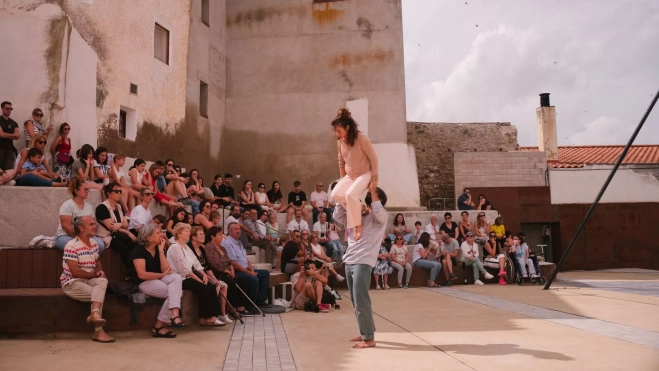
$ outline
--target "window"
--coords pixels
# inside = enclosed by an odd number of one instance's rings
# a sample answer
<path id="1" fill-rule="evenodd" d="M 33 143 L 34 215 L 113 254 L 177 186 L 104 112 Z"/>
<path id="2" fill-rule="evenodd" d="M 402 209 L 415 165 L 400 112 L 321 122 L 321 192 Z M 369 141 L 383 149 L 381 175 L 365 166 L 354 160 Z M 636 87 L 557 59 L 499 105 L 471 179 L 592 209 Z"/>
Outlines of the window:
<path id="1" fill-rule="evenodd" d="M 202 81 L 200 81 L 200 94 L 199 111 L 200 115 L 204 117 L 208 117 L 208 84 L 207 84 Z"/>
<path id="2" fill-rule="evenodd" d="M 210 12 L 209 6 L 210 0 L 202 0 L 201 3 L 201 20 L 205 25 L 210 26 L 209 22 Z"/>
<path id="3" fill-rule="evenodd" d="M 165 63 L 165 64 L 169 64 L 168 60 L 169 58 L 169 31 L 163 27 L 156 23 L 154 31 L 154 57 L 159 60 Z"/>
<path id="4" fill-rule="evenodd" d="M 122 138 L 126 138 L 126 125 L 127 115 L 126 111 L 122 110 L 120 110 L 119 119 L 119 136 Z"/>
<path id="5" fill-rule="evenodd" d="M 137 95 L 138 91 L 138 86 L 136 84 L 132 84 L 131 82 L 130 87 L 130 93 L 136 95 Z"/>

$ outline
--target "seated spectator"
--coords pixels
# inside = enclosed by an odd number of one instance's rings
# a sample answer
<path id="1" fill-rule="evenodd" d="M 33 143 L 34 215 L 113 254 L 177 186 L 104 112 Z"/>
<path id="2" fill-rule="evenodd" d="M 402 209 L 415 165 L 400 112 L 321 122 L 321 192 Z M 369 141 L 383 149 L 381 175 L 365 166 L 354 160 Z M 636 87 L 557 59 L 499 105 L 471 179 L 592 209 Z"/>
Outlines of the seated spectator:
<path id="1" fill-rule="evenodd" d="M 71 169 L 73 176 L 79 177 L 83 182 L 87 182 L 89 188 L 93 189 L 102 190 L 103 185 L 94 182 L 93 162 L 94 152 L 94 148 L 88 144 L 84 144 L 80 150 L 80 158 L 76 159 L 73 163 Z"/>
<path id="2" fill-rule="evenodd" d="M 305 310 L 305 305 L 309 300 L 323 313 L 329 312 L 330 305 L 322 303 L 323 286 L 327 283 L 327 279 L 316 271 L 313 260 L 309 259 L 305 261 L 300 272 L 294 274 L 291 278 L 293 286 L 293 296 L 292 300 L 294 308 L 298 310 Z"/>
<path id="3" fill-rule="evenodd" d="M 63 251 L 68 242 L 75 238 L 75 231 L 72 222 L 75 217 L 89 216 L 94 217 L 94 210 L 92 206 L 85 201 L 90 193 L 89 184 L 80 180 L 80 178 L 74 177 L 69 183 L 69 192 L 72 196 L 72 199 L 65 201 L 60 208 L 59 213 L 59 220 L 55 243 L 55 247 Z M 98 246 L 99 252 L 99 256 L 105 248 L 103 241 L 99 238 L 95 236 L 92 237 Z"/>
<path id="4" fill-rule="evenodd" d="M 116 154 L 112 162 L 110 172 L 110 182 L 116 183 L 123 191 L 121 196 L 120 204 L 124 213 L 128 213 L 134 206 L 134 200 L 139 197 L 139 193 L 127 185 L 125 178 L 125 174 L 122 169 L 125 164 L 126 156 L 122 154 Z"/>
<path id="5" fill-rule="evenodd" d="M 237 205 L 233 205 L 230 215 L 225 219 L 224 223 L 224 227 L 228 234 L 228 225 L 232 223 L 237 223 L 240 227 L 243 232 L 240 236 L 241 242 L 246 250 L 252 252 L 252 245 L 250 241 L 251 231 L 247 227 L 243 225 L 241 221 L 243 218 L 241 214 L 241 208 Z"/>
<path id="6" fill-rule="evenodd" d="M 220 209 L 220 207 L 221 206 L 216 203 L 212 203 L 211 206 L 211 212 L 217 211 L 218 213 Z"/>
<path id="7" fill-rule="evenodd" d="M 21 172 L 25 164 L 28 163 L 27 167 L 32 168 L 33 166 L 29 164 L 29 151 L 33 149 L 38 149 L 41 153 L 41 161 L 39 162 L 41 170 L 39 172 L 40 178 L 53 181 L 59 183 L 63 183 L 67 181 L 67 179 L 62 179 L 59 175 L 52 171 L 46 160 L 45 162 L 45 155 L 47 140 L 46 134 L 38 134 L 33 137 L 33 140 L 29 147 L 24 148 L 18 155 L 15 164 L 16 177 L 17 185 L 29 185 L 27 184 L 21 184 L 18 180 L 21 176 Z M 31 175 L 29 180 L 34 181 Z M 43 186 L 48 186 L 44 184 Z"/>
<path id="8" fill-rule="evenodd" d="M 414 244 L 417 244 L 420 237 L 424 231 L 422 225 L 423 224 L 419 221 L 416 221 L 415 224 L 415 230 L 413 234 L 413 236 L 411 240 Z"/>
<path id="9" fill-rule="evenodd" d="M 254 193 L 252 190 L 252 182 L 249 180 L 245 180 L 241 191 L 238 198 L 241 208 L 246 209 L 260 209 Z"/>
<path id="10" fill-rule="evenodd" d="M 466 233 L 470 232 L 474 232 L 474 227 L 473 223 L 469 220 L 469 213 L 466 211 L 462 211 L 461 216 L 461 220 L 459 224 L 458 223 L 459 229 L 459 235 L 458 242 L 461 243 L 465 241 L 466 239 Z"/>
<path id="11" fill-rule="evenodd" d="M 65 182 L 59 182 L 60 178 L 56 174 L 49 171 L 44 164 L 48 161 L 43 162 L 43 152 L 37 148 L 31 148 L 25 156 L 26 160 L 23 164 L 20 170 L 20 177 L 16 181 L 17 186 L 55 187 L 65 187 L 69 184 Z"/>
<path id="12" fill-rule="evenodd" d="M 135 207 L 131 212 L 129 227 L 130 232 L 135 236 L 137 236 L 140 229 L 144 226 L 150 224 L 153 218 L 150 210 L 149 209 L 149 205 L 153 199 L 154 193 L 150 188 L 142 188 L 140 192 L 140 204 Z"/>
<path id="13" fill-rule="evenodd" d="M 16 170 L 12 169 L 5 171 L 1 169 L 0 170 L 0 186 L 5 185 L 15 185 L 15 181 L 13 180 L 17 174 Z"/>
<path id="14" fill-rule="evenodd" d="M 299 209 L 295 211 L 295 217 L 294 219 L 289 221 L 287 226 L 287 230 L 290 235 L 290 232 L 295 230 L 300 231 L 304 230 L 309 231 L 309 226 L 306 220 L 303 219 L 303 217 L 304 213 Z"/>
<path id="15" fill-rule="evenodd" d="M 292 231 L 290 234 L 290 240 L 284 246 L 282 250 L 280 268 L 282 273 L 290 274 L 291 275 L 300 270 L 301 266 L 306 258 L 306 253 L 301 244 L 301 235 L 300 231 Z"/>
<path id="16" fill-rule="evenodd" d="M 394 271 L 390 264 L 391 256 L 387 248 L 387 245 L 383 243 L 380 247 L 373 273 L 375 278 L 376 290 L 380 290 L 382 289 L 387 290 L 391 288 L 388 285 L 388 276 Z M 382 282 L 383 286 L 380 288 L 379 279 L 382 275 Z"/>
<path id="17" fill-rule="evenodd" d="M 216 174 L 214 178 L 214 182 L 213 183 L 209 188 L 213 194 L 213 203 L 219 206 L 221 206 L 221 202 L 222 202 L 221 198 L 219 196 L 219 188 L 222 184 L 223 180 L 222 175 L 218 174 Z"/>
<path id="18" fill-rule="evenodd" d="M 434 282 L 442 267 L 441 263 L 437 261 L 429 259 L 428 251 L 430 244 L 430 237 L 428 233 L 424 232 L 419 239 L 419 243 L 415 247 L 413 251 L 413 265 L 419 268 L 430 269 L 429 278 L 427 282 L 428 287 L 434 287 L 439 286 Z"/>
<path id="19" fill-rule="evenodd" d="M 436 215 L 431 215 L 430 222 L 425 228 L 425 232 L 429 233 L 430 239 L 432 244 L 439 246 L 438 240 L 439 240 L 441 235 L 440 226 L 437 224 L 438 218 Z"/>
<path id="20" fill-rule="evenodd" d="M 221 228 L 217 227 L 212 227 L 208 232 L 206 236 L 209 241 L 204 248 L 208 265 L 217 279 L 221 280 L 227 284 L 227 291 L 226 296 L 228 301 L 236 310 L 235 317 L 238 318 L 240 314 L 247 315 L 252 315 L 244 309 L 244 299 L 242 295 L 238 295 L 236 285 L 235 274 L 235 270 L 233 266 L 226 250 L 221 244 L 226 237 L 223 233 Z"/>
<path id="21" fill-rule="evenodd" d="M 199 205 L 200 211 L 193 219 L 193 224 L 194 226 L 198 225 L 203 227 L 205 231 L 209 230 L 212 227 L 216 225 L 210 221 L 211 207 L 211 202 L 206 200 L 202 200 Z"/>
<path id="22" fill-rule="evenodd" d="M 475 243 L 474 238 L 474 232 L 468 232 L 466 241 L 461 245 L 462 260 L 460 261 L 468 267 L 470 266 L 473 267 L 475 285 L 481 285 L 485 284 L 479 279 L 479 272 L 484 275 L 485 279 L 490 279 L 494 277 L 485 270 L 479 258 L 479 253 L 478 244 Z"/>
<path id="23" fill-rule="evenodd" d="M 327 221 L 327 216 L 322 212 L 318 221 L 314 223 L 313 228 L 313 232 L 319 236 L 319 240 L 318 242 L 320 245 L 325 247 L 329 239 L 329 224 Z M 330 251 L 327 255 L 330 256 L 332 255 Z"/>
<path id="24" fill-rule="evenodd" d="M 94 181 L 97 183 L 106 185 L 110 182 L 111 178 L 112 165 L 112 161 L 108 159 L 108 150 L 104 147 L 98 147 L 94 154 L 93 161 L 93 165 Z"/>
<path id="25" fill-rule="evenodd" d="M 168 207 L 170 216 L 174 212 L 175 208 L 180 207 L 184 207 L 183 203 L 177 201 L 179 198 L 163 193 L 162 194 L 156 184 L 157 178 L 162 174 L 164 170 L 162 166 L 156 163 L 155 163 L 150 166 L 149 171 L 145 176 L 150 185 L 150 187 L 154 192 L 154 199 L 162 205 Z"/>
<path id="26" fill-rule="evenodd" d="M 252 245 L 264 249 L 266 262 L 271 264 L 272 269 L 276 269 L 276 259 L 276 249 L 277 247 L 271 236 L 264 234 L 257 223 L 258 215 L 258 211 L 255 209 L 244 209 L 246 210 L 245 214 L 249 215 L 249 217 L 244 219 L 243 223 L 251 232 L 253 238 Z"/>
<path id="27" fill-rule="evenodd" d="M 453 238 L 457 239 L 459 235 L 459 231 L 458 224 L 452 221 L 452 216 L 450 212 L 446 212 L 444 215 L 445 222 L 440 226 L 440 231 L 451 236 Z"/>
<path id="28" fill-rule="evenodd" d="M 216 290 L 220 304 L 220 316 L 218 316 L 218 320 L 225 323 L 232 323 L 233 321 L 226 315 L 226 301 L 228 285 L 217 278 L 215 276 L 208 261 L 204 247 L 204 243 L 206 238 L 206 234 L 204 230 L 201 226 L 195 226 L 191 228 L 191 235 L 189 243 L 188 241 L 188 246 L 195 256 L 203 268 L 203 270 L 206 274 L 210 283 L 216 288 Z"/>
<path id="29" fill-rule="evenodd" d="M 28 119 L 24 122 L 24 128 L 25 146 L 28 147 L 35 136 L 40 134 L 48 137 L 53 128 L 50 124 L 46 129 L 41 122 L 44 115 L 42 110 L 39 108 L 35 108 L 32 112 L 32 117 Z"/>
<path id="30" fill-rule="evenodd" d="M 337 273 L 333 266 L 327 264 L 332 262 L 332 259 L 327 256 L 323 248 L 319 245 L 318 240 L 319 239 L 318 234 L 315 232 L 311 234 L 310 243 L 312 253 L 312 257 L 315 261 L 316 267 L 322 275 L 324 273 L 329 278 L 329 273 L 333 274 L 340 283 L 346 279 L 343 276 Z"/>
<path id="31" fill-rule="evenodd" d="M 457 262 L 459 257 L 460 251 L 460 246 L 457 240 L 451 237 L 447 234 L 442 234 L 441 239 L 443 244 L 441 253 L 440 251 L 441 261 L 443 262 L 444 270 L 444 274 L 446 279 L 447 285 L 449 287 L 453 285 L 452 281 L 457 278 L 453 271 L 453 267 L 457 266 Z"/>
<path id="32" fill-rule="evenodd" d="M 487 222 L 485 212 L 480 212 L 477 217 L 477 220 L 474 224 L 475 242 L 480 245 L 484 245 L 489 239 L 489 234 L 491 230 L 490 224 Z"/>
<path id="33" fill-rule="evenodd" d="M 222 217 L 218 211 L 211 211 L 209 218 L 212 225 L 215 226 L 222 227 Z M 211 208 L 212 210 L 212 205 L 214 204 L 211 204 Z"/>
<path id="34" fill-rule="evenodd" d="M 53 157 L 54 169 L 55 173 L 59 175 L 62 180 L 67 180 L 71 178 L 71 174 L 70 167 L 74 161 L 73 157 L 70 152 L 72 147 L 71 144 L 71 139 L 69 138 L 70 130 L 70 126 L 65 122 L 60 125 L 58 134 L 51 146 L 50 150 Z"/>
<path id="35" fill-rule="evenodd" d="M 498 243 L 503 247 L 505 242 L 506 236 L 505 238 L 506 232 L 505 225 L 503 224 L 503 220 L 501 216 L 497 216 L 493 225 L 492 224 L 490 229 L 495 235 Z"/>
<path id="36" fill-rule="evenodd" d="M 496 210 L 492 205 L 490 201 L 486 199 L 486 197 L 482 194 L 481 193 L 478 197 L 479 199 L 479 203 L 477 207 L 476 206 L 476 210 Z"/>
<path id="37" fill-rule="evenodd" d="M 218 319 L 220 312 L 220 304 L 215 287 L 208 277 L 197 259 L 187 246 L 191 233 L 191 228 L 189 224 L 185 223 L 180 223 L 175 226 L 173 236 L 176 242 L 173 243 L 167 251 L 167 260 L 172 270 L 172 272 L 181 276 L 183 280 L 182 285 L 182 290 L 189 290 L 197 294 L 199 323 L 202 326 L 225 326 L 226 324 Z"/>
<path id="38" fill-rule="evenodd" d="M 160 169 L 159 176 L 163 175 L 165 179 L 165 186 L 163 190 L 158 189 L 159 192 L 167 196 L 168 200 L 178 203 L 179 199 L 187 199 L 188 197 L 186 186 L 189 180 L 180 173 L 180 167 L 178 167 L 173 164 L 173 160 L 167 159 L 165 162 L 165 167 Z M 156 186 L 152 185 L 150 186 L 154 187 Z"/>
<path id="39" fill-rule="evenodd" d="M 281 191 L 279 181 L 273 181 L 271 189 L 266 193 L 268 200 L 274 209 L 278 212 L 285 212 L 288 208 L 288 204 L 282 203 L 283 196 Z"/>
<path id="40" fill-rule="evenodd" d="M 278 245 L 280 237 L 279 234 L 279 226 L 277 220 L 277 212 L 273 210 L 266 214 L 268 215 L 268 219 L 265 223 L 266 229 L 266 235 L 271 236 L 273 241 Z"/>
<path id="41" fill-rule="evenodd" d="M 337 232 L 337 226 L 333 223 L 329 223 L 330 226 L 328 234 L 328 239 L 325 246 L 326 251 L 327 255 L 332 257 L 334 261 L 341 265 L 345 253 L 343 245 L 340 240 L 339 234 Z"/>
<path id="42" fill-rule="evenodd" d="M 278 240 L 279 246 L 277 247 L 276 254 L 277 255 L 276 270 L 281 271 L 282 253 L 284 248 L 286 244 L 290 241 L 290 237 L 287 235 L 282 235 L 282 237 Z"/>
<path id="43" fill-rule="evenodd" d="M 257 191 L 255 195 L 256 197 L 256 201 L 260 209 L 269 211 L 274 209 L 273 205 L 270 202 L 265 191 L 265 185 L 264 183 L 260 183 L 259 182 Z M 272 214 L 276 214 L 276 210 L 275 212 Z"/>
<path id="44" fill-rule="evenodd" d="M 155 224 L 150 224 L 141 229 L 139 233 L 137 246 L 131 255 L 132 263 L 129 272 L 130 282 L 139 286 L 139 292 L 153 297 L 165 299 L 152 330 L 152 337 L 175 338 L 177 334 L 169 330 L 166 326 L 181 328 L 186 327 L 180 317 L 182 290 L 182 277 L 178 274 L 174 274 L 165 255 L 165 239 L 161 238 L 160 232 Z"/>
<path id="45" fill-rule="evenodd" d="M 498 274 L 500 278 L 499 284 L 503 285 L 507 284 L 504 278 L 506 276 L 505 267 L 505 255 L 504 251 L 503 246 L 499 244 L 494 232 L 490 232 L 489 239 L 485 244 L 483 248 L 483 263 L 498 264 L 500 270 Z"/>
<path id="46" fill-rule="evenodd" d="M 139 193 L 140 193 L 143 188 L 150 187 L 147 177 L 146 180 L 144 176 L 146 173 L 145 169 L 146 167 L 146 162 L 139 158 L 134 161 L 134 165 L 130 169 L 124 178 L 126 185 L 131 188 L 134 192 L 130 192 L 128 196 L 132 196 L 136 199 L 134 200 L 128 199 L 128 206 L 134 205 L 136 200 L 139 200 Z M 138 193 L 136 196 L 135 192 Z"/>
<path id="47" fill-rule="evenodd" d="M 94 238 L 96 231 L 96 222 L 92 216 L 86 216 L 76 217 L 71 226 L 74 232 L 75 238 L 69 240 L 64 247 L 63 262 L 63 270 L 60 279 L 64 294 L 72 299 L 84 302 L 91 302 L 91 314 L 87 318 L 87 323 L 92 324 L 95 328 L 92 340 L 103 343 L 111 343 L 115 339 L 105 333 L 102 327 L 106 322 L 101 315 L 108 282 L 101 264 L 99 247 Z"/>
<path id="48" fill-rule="evenodd" d="M 10 175 L 16 176 L 16 174 L 4 173 L 14 169 L 16 155 L 15 153 L 16 149 L 13 142 L 20 139 L 20 135 L 18 125 L 10 116 L 13 110 L 12 104 L 7 101 L 3 101 L 0 105 L 2 111 L 0 117 L 0 169 L 5 176 L 5 178 L 0 180 L 0 184 L 6 184 L 14 178 L 8 179 Z"/>
<path id="49" fill-rule="evenodd" d="M 412 266 L 409 262 L 409 256 L 407 247 L 404 243 L 404 239 L 401 234 L 397 234 L 395 238 L 394 243 L 391 248 L 391 266 L 398 270 L 398 288 L 409 288 L 409 282 L 412 272 Z M 403 284 L 403 275 L 406 270 L 406 275 L 405 284 Z"/>
<path id="50" fill-rule="evenodd" d="M 398 213 L 395 217 L 393 223 L 393 227 L 392 227 L 388 236 L 391 240 L 395 239 L 396 234 L 400 234 L 404 236 L 405 243 L 410 244 L 413 236 L 411 228 L 408 226 L 406 226 L 404 217 L 402 213 Z"/>
<path id="51" fill-rule="evenodd" d="M 522 233 L 518 233 L 518 235 L 513 237 L 513 243 L 511 247 L 511 252 L 515 254 L 515 259 L 518 264 L 519 271 L 522 275 L 523 278 L 528 278 L 530 273 L 530 277 L 534 278 L 538 277 L 535 270 L 534 264 L 530 256 L 530 251 L 528 246 L 525 242 L 524 237 Z"/>
<path id="52" fill-rule="evenodd" d="M 288 198 L 287 223 L 290 222 L 294 214 L 299 210 L 302 214 L 305 220 L 308 219 L 308 213 L 306 210 L 305 206 L 307 199 L 305 192 L 301 190 L 301 183 L 298 181 L 294 181 L 294 190 L 289 193 Z"/>
<path id="53" fill-rule="evenodd" d="M 105 186 L 103 190 L 107 200 L 98 205 L 95 212 L 96 218 L 98 222 L 97 236 L 102 239 L 105 245 L 119 253 L 123 262 L 127 269 L 132 268 L 131 253 L 135 247 L 136 238 L 128 229 L 128 222 L 119 205 L 119 201 L 121 198 L 122 190 L 120 186 L 113 182 Z"/>
<path id="54" fill-rule="evenodd" d="M 206 199 L 203 184 L 203 179 L 199 176 L 199 172 L 196 168 L 189 171 L 190 175 L 190 180 L 186 185 L 186 189 L 190 198 L 198 203 Z"/>
<path id="55" fill-rule="evenodd" d="M 236 272 L 238 284 L 246 288 L 245 292 L 256 305 L 262 307 L 272 307 L 266 301 L 268 297 L 269 279 L 270 274 L 267 270 L 253 269 L 251 263 L 247 260 L 246 251 L 240 240 L 241 229 L 238 224 L 233 223 L 228 226 L 229 232 L 229 236 L 222 242 L 222 246 L 226 249 L 229 257 Z M 251 313 L 256 313 L 256 308 L 248 308 Z"/>
<path id="56" fill-rule="evenodd" d="M 264 236 L 268 235 L 267 234 L 267 230 L 266 223 L 269 219 L 269 212 L 265 210 L 261 209 L 262 210 L 258 210 L 256 223 L 259 229 Z M 276 238 L 275 237 L 272 241 L 276 246 L 277 242 Z"/>
<path id="57" fill-rule="evenodd" d="M 329 197 L 327 193 L 323 190 L 323 186 L 322 182 L 317 182 L 315 191 L 311 193 L 310 197 L 310 201 L 312 208 L 312 212 L 313 216 L 312 221 L 314 224 L 317 222 L 319 214 L 326 214 L 326 219 L 331 221 L 331 219 L 334 209 L 329 207 Z"/>
<path id="58" fill-rule="evenodd" d="M 306 230 L 302 230 L 300 236 L 300 245 L 301 249 L 305 252 L 305 259 L 313 259 L 312 254 L 310 242 L 310 232 Z"/>
<path id="59" fill-rule="evenodd" d="M 460 195 L 457 200 L 458 210 L 474 210 L 475 205 L 472 201 L 470 191 L 467 187 L 463 189 L 463 194 Z"/>
<path id="60" fill-rule="evenodd" d="M 176 224 L 181 223 L 186 223 L 187 211 L 183 208 L 177 208 L 174 212 L 170 219 L 166 222 L 166 233 L 169 240 L 173 235 L 173 229 Z"/>
<path id="61" fill-rule="evenodd" d="M 231 185 L 232 183 L 232 174 L 228 173 L 224 175 L 224 184 L 220 185 L 217 192 L 216 197 L 220 198 L 215 202 L 219 202 L 223 206 L 239 205 L 239 203 L 236 199 L 234 192 L 234 190 Z"/>

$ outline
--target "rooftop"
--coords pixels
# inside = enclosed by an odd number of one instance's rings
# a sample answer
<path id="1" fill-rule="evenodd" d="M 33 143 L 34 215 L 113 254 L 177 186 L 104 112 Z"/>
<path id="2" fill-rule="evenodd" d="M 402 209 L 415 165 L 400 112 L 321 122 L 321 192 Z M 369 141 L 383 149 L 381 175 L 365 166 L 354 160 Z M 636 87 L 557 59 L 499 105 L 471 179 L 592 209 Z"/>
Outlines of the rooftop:
<path id="1" fill-rule="evenodd" d="M 624 145 L 593 145 L 589 146 L 558 146 L 558 163 L 549 164 L 551 168 L 581 168 L 585 165 L 594 165 L 598 164 L 605 165 L 614 165 L 624 149 Z M 633 145 L 630 149 L 622 164 L 659 164 L 659 145 Z M 535 152 L 539 151 L 538 147 L 520 147 L 519 150 L 523 152 Z"/>

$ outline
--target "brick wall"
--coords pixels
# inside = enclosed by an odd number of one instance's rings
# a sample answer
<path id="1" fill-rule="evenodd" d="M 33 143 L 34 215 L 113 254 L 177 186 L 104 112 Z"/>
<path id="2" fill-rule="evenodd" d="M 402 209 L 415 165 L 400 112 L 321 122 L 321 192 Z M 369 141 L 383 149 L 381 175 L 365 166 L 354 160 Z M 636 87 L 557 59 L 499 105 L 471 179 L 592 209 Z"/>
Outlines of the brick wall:
<path id="1" fill-rule="evenodd" d="M 454 153 L 455 179 L 455 195 L 456 199 L 465 187 L 529 187 L 546 186 L 545 173 L 547 169 L 547 164 L 544 152 L 460 152 Z"/>
<path id="2" fill-rule="evenodd" d="M 408 144 L 413 145 L 416 157 L 421 206 L 428 206 L 429 198 L 448 198 L 446 209 L 455 209 L 454 191 L 455 185 L 453 152 L 505 152 L 518 150 L 517 129 L 509 123 L 428 123 L 408 122 L 407 126 L 408 134 Z"/>

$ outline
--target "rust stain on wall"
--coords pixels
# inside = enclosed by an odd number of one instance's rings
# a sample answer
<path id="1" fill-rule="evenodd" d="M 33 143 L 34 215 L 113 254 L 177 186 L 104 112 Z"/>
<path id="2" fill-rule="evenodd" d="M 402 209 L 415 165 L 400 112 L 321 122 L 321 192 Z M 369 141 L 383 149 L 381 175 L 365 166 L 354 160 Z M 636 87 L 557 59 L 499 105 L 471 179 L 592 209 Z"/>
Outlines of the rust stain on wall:
<path id="1" fill-rule="evenodd" d="M 373 63 L 388 63 L 393 59 L 394 55 L 393 50 L 384 50 L 380 48 L 375 50 L 359 53 L 344 53 L 333 58 L 330 62 L 330 66 L 335 69 L 343 67 L 352 67 L 361 66 Z"/>
<path id="2" fill-rule="evenodd" d="M 332 7 L 331 3 L 321 3 L 319 4 L 312 4 L 312 16 L 315 21 L 321 26 L 329 24 L 333 22 L 340 16 L 346 12 L 340 9 L 336 9 Z"/>
<path id="3" fill-rule="evenodd" d="M 276 17 L 280 18 L 284 16 L 294 16 L 300 18 L 304 17 L 306 15 L 307 11 L 305 7 L 299 6 L 295 7 L 291 6 L 292 7 L 261 7 L 254 9 L 252 9 L 232 15 L 227 15 L 227 28 L 236 25 L 246 25 L 249 27 L 253 23 L 261 23 L 265 21 Z"/>

